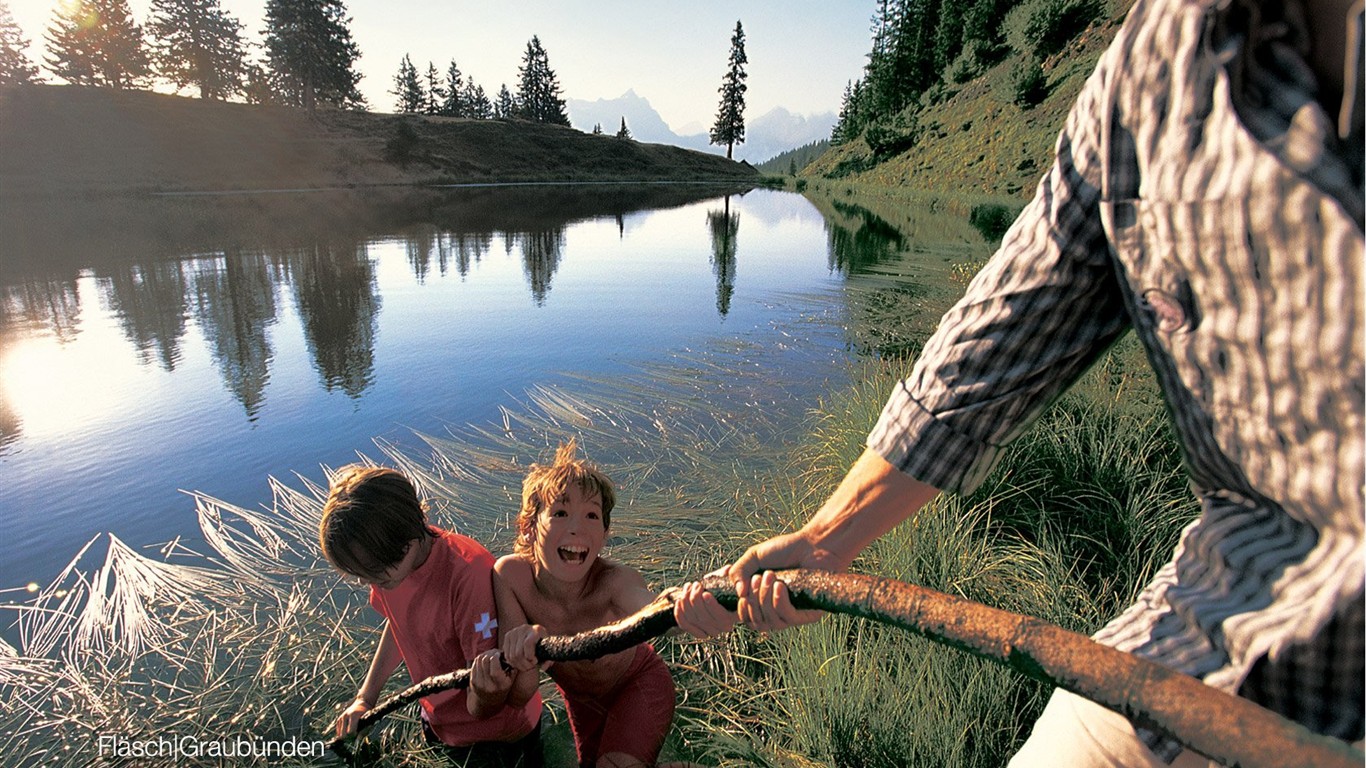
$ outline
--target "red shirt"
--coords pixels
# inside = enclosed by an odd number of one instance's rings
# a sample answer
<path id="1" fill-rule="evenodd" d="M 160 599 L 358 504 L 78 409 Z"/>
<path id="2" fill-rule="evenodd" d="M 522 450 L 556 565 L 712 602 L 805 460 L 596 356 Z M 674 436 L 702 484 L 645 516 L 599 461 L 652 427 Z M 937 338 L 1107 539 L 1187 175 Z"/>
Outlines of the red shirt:
<path id="1" fill-rule="evenodd" d="M 481 545 L 469 537 L 434 528 L 429 529 L 436 535 L 427 559 L 392 591 L 372 587 L 370 603 L 379 613 L 385 616 L 413 681 L 469 667 L 475 655 L 497 647 L 497 620 L 492 588 L 493 556 Z M 498 713 L 484 720 L 475 719 L 468 711 L 465 690 L 443 692 L 420 699 L 428 722 L 442 742 L 456 747 L 491 741 L 513 741 L 531 732 L 538 720 L 542 708 L 539 692 L 520 708 L 503 707 Z"/>

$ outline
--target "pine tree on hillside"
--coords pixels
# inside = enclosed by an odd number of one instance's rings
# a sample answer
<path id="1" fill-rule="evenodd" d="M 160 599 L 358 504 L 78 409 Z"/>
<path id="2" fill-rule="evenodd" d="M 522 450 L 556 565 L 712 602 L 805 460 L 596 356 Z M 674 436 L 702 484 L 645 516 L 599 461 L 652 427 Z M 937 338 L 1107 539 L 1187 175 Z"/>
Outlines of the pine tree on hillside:
<path id="1" fill-rule="evenodd" d="M 440 110 L 441 115 L 452 117 L 467 117 L 467 106 L 465 102 L 465 91 L 464 76 L 453 59 L 448 66 L 443 94 L 444 98 Z"/>
<path id="2" fill-rule="evenodd" d="M 319 103 L 346 108 L 363 107 L 364 100 L 356 87 L 360 77 L 353 67 L 360 54 L 348 28 L 349 23 L 342 0 L 266 0 L 266 28 L 263 33 L 268 62 L 276 81 L 279 99 L 286 104 L 311 110 Z"/>
<path id="3" fill-rule="evenodd" d="M 256 61 L 247 61 L 244 67 L 243 95 L 248 104 L 276 104 L 276 90 L 272 74 L 263 63 Z"/>
<path id="4" fill-rule="evenodd" d="M 716 121 L 709 134 L 710 144 L 727 145 L 727 159 L 732 158 L 734 145 L 745 141 L 744 109 L 747 73 L 744 68 L 747 62 L 744 44 L 745 40 L 741 22 L 737 22 L 732 40 L 727 72 L 720 89 L 721 99 Z"/>
<path id="5" fill-rule="evenodd" d="M 632 136 L 628 128 L 623 115 L 619 130 L 616 134 L 616 138 L 630 140 Z"/>
<path id="6" fill-rule="evenodd" d="M 481 85 L 476 85 L 473 80 L 469 79 L 466 89 L 465 100 L 467 105 L 468 117 L 484 120 L 493 118 L 493 106 L 484 89 Z"/>
<path id="7" fill-rule="evenodd" d="M 429 62 L 428 69 L 425 78 L 425 93 L 426 97 L 423 110 L 427 115 L 436 115 L 440 114 L 446 100 L 446 93 L 439 74 L 433 63 Z"/>
<path id="8" fill-rule="evenodd" d="M 141 28 L 133 22 L 126 0 L 78 0 L 59 5 L 45 35 L 48 53 L 45 62 L 49 70 L 71 84 L 127 88 L 142 86 L 150 72 L 148 56 L 143 44 Z"/>
<path id="9" fill-rule="evenodd" d="M 506 120 L 510 119 L 516 115 L 518 108 L 514 98 L 506 84 L 502 84 L 493 105 L 493 119 Z"/>
<path id="10" fill-rule="evenodd" d="M 424 92 L 416 70 L 410 58 L 406 53 L 394 78 L 394 90 L 389 92 L 396 97 L 396 110 L 400 113 L 415 114 L 423 111 L 427 102 L 427 96 Z"/>
<path id="11" fill-rule="evenodd" d="M 517 96 L 518 116 L 536 122 L 569 126 L 569 121 L 556 75 L 548 63 L 548 57 L 537 36 L 533 36 L 524 54 L 522 65 L 519 69 L 520 85 Z"/>
<path id="12" fill-rule="evenodd" d="M 29 43 L 16 23 L 6 2 L 0 0 L 0 86 L 4 85 L 29 83 L 37 81 L 37 67 L 31 63 L 25 52 Z"/>
<path id="13" fill-rule="evenodd" d="M 243 25 L 220 7 L 219 0 L 153 0 L 147 31 L 152 40 L 152 60 L 158 73 L 179 89 L 192 86 L 197 87 L 202 99 L 224 100 L 243 91 L 246 77 L 245 44 L 242 34 Z"/>

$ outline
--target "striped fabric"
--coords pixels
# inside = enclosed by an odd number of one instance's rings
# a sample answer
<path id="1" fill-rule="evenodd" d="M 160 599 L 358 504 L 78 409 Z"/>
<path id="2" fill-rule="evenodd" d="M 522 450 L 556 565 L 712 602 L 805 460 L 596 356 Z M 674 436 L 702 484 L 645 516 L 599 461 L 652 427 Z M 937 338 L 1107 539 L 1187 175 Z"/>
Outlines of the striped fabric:
<path id="1" fill-rule="evenodd" d="M 1366 367 L 1363 363 L 1362 135 L 1359 96 L 1343 106 L 1357 116 L 1342 128 L 1316 102 L 1314 78 L 1302 61 L 1307 40 L 1295 4 L 1139 0 L 1076 103 L 1058 143 L 1055 164 L 993 258 L 947 315 L 907 379 L 894 392 L 867 443 L 906 473 L 947 491 L 969 492 L 981 482 L 1000 453 L 1126 329 L 1133 328 L 1148 351 L 1173 417 L 1202 516 L 1184 531 L 1176 552 L 1132 607 L 1097 634 L 1096 639 L 1196 676 L 1213 686 L 1249 697 L 1320 732 L 1353 740 L 1363 738 L 1363 559 Z M 1144 734 L 1158 755 L 1173 760 L 1180 748 L 1156 734 Z M 1359 36 L 1351 55 L 1362 61 Z"/>

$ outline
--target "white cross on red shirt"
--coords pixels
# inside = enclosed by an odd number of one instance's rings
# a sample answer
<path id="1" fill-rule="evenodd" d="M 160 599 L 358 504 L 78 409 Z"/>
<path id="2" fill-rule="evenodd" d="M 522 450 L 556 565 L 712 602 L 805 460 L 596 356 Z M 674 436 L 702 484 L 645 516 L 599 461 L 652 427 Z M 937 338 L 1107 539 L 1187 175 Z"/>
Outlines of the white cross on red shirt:
<path id="1" fill-rule="evenodd" d="M 493 630 L 497 628 L 498 624 L 497 620 L 491 617 L 489 613 L 483 612 L 481 616 L 480 620 L 474 624 L 474 630 L 480 633 L 483 638 L 488 639 L 493 636 Z"/>

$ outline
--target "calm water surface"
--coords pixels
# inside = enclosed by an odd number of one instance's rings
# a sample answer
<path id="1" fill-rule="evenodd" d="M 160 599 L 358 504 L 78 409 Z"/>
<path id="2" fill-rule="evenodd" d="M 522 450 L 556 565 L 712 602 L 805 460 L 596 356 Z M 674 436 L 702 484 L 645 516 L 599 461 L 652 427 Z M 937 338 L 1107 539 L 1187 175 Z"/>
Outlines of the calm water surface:
<path id="1" fill-rule="evenodd" d="M 10 219 L 0 258 L 0 583 L 0 601 L 20 599 L 22 584 L 52 580 L 83 544 L 105 531 L 142 550 L 180 537 L 192 546 L 199 535 L 189 489 L 253 509 L 269 503 L 268 476 L 322 478 L 321 468 L 377 454 L 374 439 L 415 446 L 414 432 L 441 433 L 450 425 L 493 423 L 532 387 L 573 376 L 622 374 L 726 338 L 761 344 L 790 343 L 799 310 L 788 297 L 829 291 L 844 280 L 852 258 L 812 204 L 798 195 L 760 190 L 729 196 L 698 188 L 597 188 L 458 189 L 387 202 L 297 198 L 87 202 L 65 212 L 45 210 Z M 793 370 L 792 380 L 823 381 L 812 370 Z M 821 360 L 837 361 L 844 352 L 836 339 Z M 883 237 L 874 249 L 895 250 Z"/>

